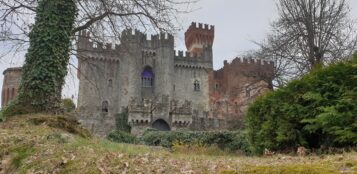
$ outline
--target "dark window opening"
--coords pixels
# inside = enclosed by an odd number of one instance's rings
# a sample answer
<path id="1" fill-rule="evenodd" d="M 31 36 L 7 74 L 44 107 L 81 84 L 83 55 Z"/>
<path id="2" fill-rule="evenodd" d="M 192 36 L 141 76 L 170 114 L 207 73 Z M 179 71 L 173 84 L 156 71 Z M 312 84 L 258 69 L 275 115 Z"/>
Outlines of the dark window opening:
<path id="1" fill-rule="evenodd" d="M 200 91 L 200 84 L 198 80 L 195 80 L 194 85 L 194 91 Z"/>
<path id="2" fill-rule="evenodd" d="M 251 90 L 251 88 L 250 90 L 247 86 L 245 90 L 246 94 L 246 97 L 251 97 L 251 93 L 250 95 Z"/>
<path id="3" fill-rule="evenodd" d="M 108 82 L 108 87 L 112 87 L 112 83 L 113 83 L 112 79 L 109 79 Z"/>
<path id="4" fill-rule="evenodd" d="M 102 112 L 107 113 L 108 113 L 109 109 L 108 110 L 109 105 L 108 101 L 103 101 L 102 104 Z"/>
<path id="5" fill-rule="evenodd" d="M 154 85 L 154 74 L 151 67 L 148 66 L 144 68 L 144 71 L 143 71 L 141 76 L 142 80 L 142 87 L 153 87 Z"/>
<path id="6" fill-rule="evenodd" d="M 219 84 L 215 84 L 215 90 L 218 90 L 219 88 Z"/>
<path id="7" fill-rule="evenodd" d="M 15 90 L 16 89 L 12 88 L 11 97 L 12 100 L 15 96 Z"/>

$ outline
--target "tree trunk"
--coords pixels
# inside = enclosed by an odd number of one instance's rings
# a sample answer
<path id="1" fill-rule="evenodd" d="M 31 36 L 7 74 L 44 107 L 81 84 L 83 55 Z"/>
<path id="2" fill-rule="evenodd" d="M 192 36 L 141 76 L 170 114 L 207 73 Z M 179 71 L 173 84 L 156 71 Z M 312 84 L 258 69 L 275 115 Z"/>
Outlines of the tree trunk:
<path id="1" fill-rule="evenodd" d="M 71 43 L 71 34 L 76 16 L 77 11 L 75 3 L 71 0 L 41 0 L 36 10 L 36 14 L 35 23 L 33 28 L 29 35 L 30 40 L 30 44 L 23 69 L 21 82 L 19 91 L 19 95 L 4 111 L 4 116 L 9 116 L 19 114 L 43 112 L 56 113 L 58 112 L 60 108 L 62 87 L 64 84 L 67 73 L 67 68 L 69 60 L 69 54 Z"/>

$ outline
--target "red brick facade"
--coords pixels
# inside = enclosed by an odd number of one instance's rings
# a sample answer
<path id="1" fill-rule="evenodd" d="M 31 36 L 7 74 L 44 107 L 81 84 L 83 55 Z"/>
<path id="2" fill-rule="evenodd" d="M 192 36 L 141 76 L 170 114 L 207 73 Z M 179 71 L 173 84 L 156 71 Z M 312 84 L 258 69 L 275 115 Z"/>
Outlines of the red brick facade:
<path id="1" fill-rule="evenodd" d="M 271 84 L 274 73 L 274 67 L 273 62 L 268 62 L 259 60 L 249 59 L 244 59 L 236 58 L 230 63 L 224 60 L 224 67 L 219 70 L 212 72 L 210 79 L 210 100 L 212 111 L 212 116 L 220 118 L 232 118 L 240 117 L 244 114 L 247 104 L 258 96 L 272 89 L 272 85 Z"/>
<path id="2" fill-rule="evenodd" d="M 240 118 L 244 115 L 247 105 L 258 96 L 272 89 L 272 81 L 274 74 L 274 66 L 273 62 L 262 61 L 258 59 L 244 59 L 236 58 L 230 63 L 224 60 L 224 67 L 219 70 L 210 72 L 209 83 L 210 109 L 211 107 L 210 116 L 211 118 L 230 119 L 235 119 Z M 193 22 L 185 33 L 185 41 L 188 52 L 192 55 L 201 55 L 204 47 L 208 45 L 213 45 L 214 37 L 214 26 L 209 26 L 206 24 L 197 24 Z"/>
<path id="3" fill-rule="evenodd" d="M 203 24 L 199 23 L 197 28 L 197 25 L 194 21 L 185 33 L 185 42 L 188 52 L 190 52 L 192 54 L 196 54 L 198 55 L 202 53 L 203 51 L 204 46 L 212 45 L 213 44 L 214 36 L 214 26 L 210 26 L 206 24 Z"/>
<path id="4" fill-rule="evenodd" d="M 3 73 L 4 77 L 2 91 L 2 96 L 1 101 L 2 99 L 2 105 L 1 103 L 2 108 L 6 106 L 9 102 L 17 96 L 21 78 L 22 70 L 22 68 L 18 67 L 16 68 L 10 68 L 6 69 Z"/>

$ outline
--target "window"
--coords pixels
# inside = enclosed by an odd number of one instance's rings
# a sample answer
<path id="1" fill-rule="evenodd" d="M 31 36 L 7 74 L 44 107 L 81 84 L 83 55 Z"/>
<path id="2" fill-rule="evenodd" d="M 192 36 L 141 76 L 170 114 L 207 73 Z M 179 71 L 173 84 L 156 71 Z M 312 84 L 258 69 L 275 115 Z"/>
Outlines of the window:
<path id="1" fill-rule="evenodd" d="M 194 83 L 194 91 L 200 91 L 200 84 L 198 80 L 195 80 Z"/>
<path id="2" fill-rule="evenodd" d="M 113 82 L 112 79 L 109 79 L 108 82 L 108 87 L 112 87 Z"/>
<path id="3" fill-rule="evenodd" d="M 108 108 L 109 104 L 108 101 L 103 101 L 102 104 L 102 112 L 107 113 L 108 113 L 109 109 Z"/>
<path id="4" fill-rule="evenodd" d="M 245 90 L 246 94 L 246 97 L 250 98 L 251 96 L 250 91 L 251 93 L 251 89 L 248 87 L 247 86 Z"/>
<path id="5" fill-rule="evenodd" d="M 15 90 L 16 89 L 12 88 L 11 97 L 12 100 L 15 96 Z"/>
<path id="6" fill-rule="evenodd" d="M 154 83 L 154 74 L 151 67 L 148 66 L 144 68 L 144 71 L 143 71 L 141 76 L 142 80 L 142 87 L 153 87 Z"/>
<path id="7" fill-rule="evenodd" d="M 219 83 L 218 85 L 216 82 L 215 87 L 214 89 L 217 90 L 219 89 Z"/>

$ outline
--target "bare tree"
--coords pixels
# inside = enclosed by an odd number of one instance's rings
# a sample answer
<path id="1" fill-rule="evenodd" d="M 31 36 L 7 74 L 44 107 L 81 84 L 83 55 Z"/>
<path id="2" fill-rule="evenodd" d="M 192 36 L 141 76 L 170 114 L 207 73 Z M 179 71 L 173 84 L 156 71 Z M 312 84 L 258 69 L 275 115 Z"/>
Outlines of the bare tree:
<path id="1" fill-rule="evenodd" d="M 279 0 L 278 6 L 279 14 L 279 19 L 272 24 L 272 32 L 263 43 L 258 43 L 261 47 L 258 54 L 262 57 L 274 60 L 276 64 L 276 85 L 284 85 L 288 80 L 298 77 L 305 73 L 310 71 L 316 67 L 325 65 L 351 56 L 356 48 L 357 42 L 355 22 L 350 19 L 348 15 L 350 10 L 346 0 Z"/>
<path id="2" fill-rule="evenodd" d="M 13 115 L 17 113 L 38 112 L 57 112 L 59 108 L 61 93 L 68 65 L 71 39 L 75 39 L 76 34 L 83 30 L 87 30 L 91 32 L 91 36 L 94 41 L 99 41 L 103 42 L 108 41 L 108 37 L 113 38 L 119 38 L 122 30 L 128 28 L 136 28 L 148 30 L 165 31 L 174 31 L 176 18 L 178 13 L 182 12 L 180 5 L 186 5 L 194 1 L 189 0 L 185 1 L 177 0 L 64 0 L 60 1 L 46 0 L 1 0 L 0 5 L 0 41 L 13 43 L 15 51 L 25 47 L 26 43 L 30 44 L 23 69 L 21 83 L 17 100 L 3 111 L 8 115 Z"/>
<path id="3" fill-rule="evenodd" d="M 108 39 L 116 38 L 118 39 L 122 30 L 128 28 L 137 28 L 152 32 L 175 32 L 179 28 L 176 28 L 178 14 L 191 11 L 190 4 L 197 2 L 199 0 L 73 0 L 76 2 L 78 13 L 73 32 L 73 36 L 83 30 L 87 30 L 91 32 L 94 40 L 101 41 L 108 41 Z M 39 0 L 0 0 L 0 42 L 5 42 L 13 47 L 8 52 L 22 51 L 27 49 L 28 45 L 28 35 L 32 28 L 34 22 L 35 12 Z"/>

